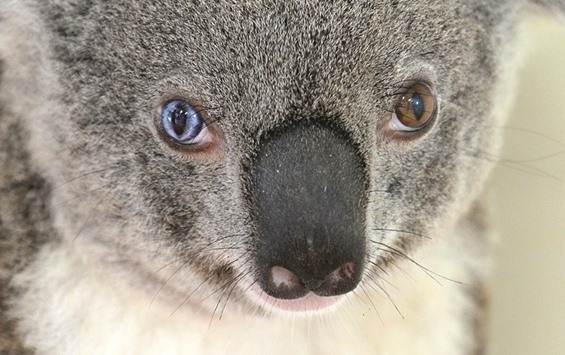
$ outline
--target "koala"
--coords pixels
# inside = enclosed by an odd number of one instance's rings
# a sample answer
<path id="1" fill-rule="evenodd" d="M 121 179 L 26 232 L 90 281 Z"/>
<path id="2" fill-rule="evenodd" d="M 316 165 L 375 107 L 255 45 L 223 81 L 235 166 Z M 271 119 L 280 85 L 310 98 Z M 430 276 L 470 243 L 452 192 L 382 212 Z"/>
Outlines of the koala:
<path id="1" fill-rule="evenodd" d="M 564 0 L 448 0 L 270 1 L 128 0 L 3 0 L 0 7 L 0 348 L 1 354 L 479 354 L 488 350 L 488 275 L 491 232 L 480 195 L 500 141 L 499 132 L 512 101 L 513 73 L 520 54 L 521 17 L 535 7 L 564 15 Z"/>

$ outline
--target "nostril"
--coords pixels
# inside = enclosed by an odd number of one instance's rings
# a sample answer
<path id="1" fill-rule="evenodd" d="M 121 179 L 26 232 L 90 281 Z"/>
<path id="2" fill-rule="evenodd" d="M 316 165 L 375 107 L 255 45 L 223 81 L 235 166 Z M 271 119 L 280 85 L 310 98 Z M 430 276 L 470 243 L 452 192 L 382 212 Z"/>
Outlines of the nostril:
<path id="1" fill-rule="evenodd" d="M 360 280 L 360 270 L 355 262 L 347 262 L 328 274 L 324 280 L 323 284 L 319 288 L 312 290 L 312 291 L 321 296 L 333 296 L 346 293 L 352 291 L 356 287 Z"/>
<path id="2" fill-rule="evenodd" d="M 337 269 L 332 272 L 329 276 L 330 280 L 335 283 L 337 283 L 343 281 L 353 280 L 355 278 L 356 274 L 356 270 L 357 268 L 355 263 L 353 262 L 349 262 L 342 265 Z"/>
<path id="3" fill-rule="evenodd" d="M 280 288 L 294 288 L 301 283 L 300 278 L 295 274 L 289 270 L 283 267 L 279 266 L 274 266 L 271 270 L 271 281 L 275 287 Z"/>
<path id="4" fill-rule="evenodd" d="M 283 299 L 293 299 L 301 297 L 308 293 L 308 291 L 304 286 L 299 276 L 287 269 L 281 266 L 275 266 L 270 269 L 270 272 L 268 278 L 267 287 L 265 291 L 272 296 Z"/>
<path id="5" fill-rule="evenodd" d="M 322 273 L 323 276 L 313 276 L 318 273 L 312 272 L 306 272 L 296 273 L 282 266 L 277 266 L 271 267 L 267 274 L 267 280 L 264 291 L 274 297 L 282 299 L 294 299 L 302 297 L 311 292 L 321 296 L 334 296 L 346 293 L 354 289 L 358 284 L 360 277 L 359 266 L 354 262 L 347 262 L 332 271 L 328 273 Z"/>

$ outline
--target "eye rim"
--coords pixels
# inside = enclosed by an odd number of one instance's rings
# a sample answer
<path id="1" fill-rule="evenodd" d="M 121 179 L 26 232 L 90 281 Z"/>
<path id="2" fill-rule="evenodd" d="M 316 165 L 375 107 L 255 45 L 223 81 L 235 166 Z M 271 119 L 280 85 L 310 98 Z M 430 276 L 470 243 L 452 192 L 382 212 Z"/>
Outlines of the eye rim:
<path id="1" fill-rule="evenodd" d="M 420 137 L 431 129 L 436 121 L 439 107 L 438 98 L 436 93 L 432 84 L 425 80 L 412 80 L 398 93 L 393 105 L 389 119 L 386 125 L 386 133 L 394 138 L 407 139 L 415 139 Z M 411 127 L 403 123 L 399 117 L 399 109 L 401 108 L 402 102 L 406 100 L 406 96 L 410 93 L 417 92 L 418 89 L 423 89 L 425 94 L 421 95 L 428 104 L 432 104 L 433 109 L 424 111 L 424 114 L 428 116 L 426 121 L 422 125 Z"/>
<path id="2" fill-rule="evenodd" d="M 202 100 L 191 98 L 187 95 L 175 93 L 162 96 L 157 102 L 153 110 L 153 131 L 158 142 L 165 148 L 172 152 L 174 156 L 179 156 L 182 160 L 191 159 L 200 159 L 217 158 L 223 150 L 223 134 L 217 123 L 217 120 L 213 120 L 210 116 Z M 193 144 L 182 144 L 169 135 L 162 123 L 162 116 L 164 108 L 173 101 L 181 101 L 185 102 L 195 110 L 199 115 L 203 122 L 204 128 L 207 129 L 209 138 L 206 142 Z"/>

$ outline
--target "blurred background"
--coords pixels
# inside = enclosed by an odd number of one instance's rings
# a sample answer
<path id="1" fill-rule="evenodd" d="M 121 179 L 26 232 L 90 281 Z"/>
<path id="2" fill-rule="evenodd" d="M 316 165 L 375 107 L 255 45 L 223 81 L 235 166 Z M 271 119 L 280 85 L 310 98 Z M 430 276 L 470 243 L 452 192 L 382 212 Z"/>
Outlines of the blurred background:
<path id="1" fill-rule="evenodd" d="M 543 354 L 565 354 L 565 24 L 546 18 L 538 17 L 529 20 L 530 35 L 527 54 L 520 71 L 519 90 L 510 120 L 503 129 L 506 142 L 500 155 L 504 162 L 499 163 L 492 176 L 488 190 L 493 221 L 499 232 L 499 240 L 495 247 L 493 290 L 493 354 Z"/>

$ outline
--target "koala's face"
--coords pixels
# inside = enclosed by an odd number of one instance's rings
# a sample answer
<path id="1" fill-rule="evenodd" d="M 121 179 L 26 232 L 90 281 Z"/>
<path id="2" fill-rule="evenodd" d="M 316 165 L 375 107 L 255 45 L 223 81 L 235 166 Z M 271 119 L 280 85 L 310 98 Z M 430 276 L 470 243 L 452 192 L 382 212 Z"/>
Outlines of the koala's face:
<path id="1" fill-rule="evenodd" d="M 36 143 L 48 135 L 56 148 L 42 147 L 40 153 L 54 186 L 53 198 L 61 202 L 54 210 L 65 238 L 84 248 L 85 257 L 136 276 L 126 278 L 164 296 L 183 298 L 196 292 L 205 297 L 188 297 L 192 301 L 224 299 L 293 311 L 311 311 L 329 306 L 363 283 L 373 282 L 397 260 L 403 259 L 431 238 L 437 238 L 469 206 L 485 176 L 487 156 L 492 153 L 502 70 L 510 19 L 514 11 L 510 1 L 399 1 L 227 2 L 157 0 L 54 5 L 52 1 L 39 5 L 47 17 L 48 34 L 63 92 L 54 99 L 64 103 L 53 109 L 52 116 L 33 123 Z"/>

